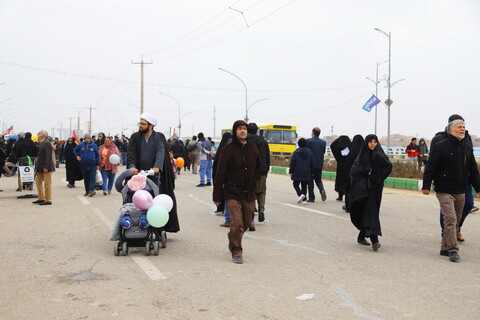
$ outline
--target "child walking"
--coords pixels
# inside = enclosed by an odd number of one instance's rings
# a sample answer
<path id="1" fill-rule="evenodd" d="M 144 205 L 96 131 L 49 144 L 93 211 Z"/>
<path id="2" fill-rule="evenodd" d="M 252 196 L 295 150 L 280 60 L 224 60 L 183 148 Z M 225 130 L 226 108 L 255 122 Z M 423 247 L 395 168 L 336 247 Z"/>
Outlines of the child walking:
<path id="1" fill-rule="evenodd" d="M 308 181 L 311 181 L 315 169 L 315 165 L 312 152 L 307 147 L 306 139 L 302 138 L 298 142 L 298 147 L 293 154 L 290 163 L 289 173 L 293 182 L 293 186 L 299 198 L 298 197 L 297 203 L 300 204 L 301 203 L 306 204 L 306 196 Z"/>

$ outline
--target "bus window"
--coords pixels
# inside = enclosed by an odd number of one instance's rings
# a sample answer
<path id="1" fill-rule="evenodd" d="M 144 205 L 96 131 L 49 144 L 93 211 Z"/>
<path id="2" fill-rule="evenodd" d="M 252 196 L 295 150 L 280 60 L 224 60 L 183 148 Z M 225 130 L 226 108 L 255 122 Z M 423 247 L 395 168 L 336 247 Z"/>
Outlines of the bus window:
<path id="1" fill-rule="evenodd" d="M 268 143 L 282 143 L 282 131 L 280 130 L 268 130 L 266 133 L 265 139 L 266 139 Z"/>
<path id="2" fill-rule="evenodd" d="M 290 144 L 295 144 L 296 142 L 296 132 L 294 131 L 283 131 L 283 143 Z"/>

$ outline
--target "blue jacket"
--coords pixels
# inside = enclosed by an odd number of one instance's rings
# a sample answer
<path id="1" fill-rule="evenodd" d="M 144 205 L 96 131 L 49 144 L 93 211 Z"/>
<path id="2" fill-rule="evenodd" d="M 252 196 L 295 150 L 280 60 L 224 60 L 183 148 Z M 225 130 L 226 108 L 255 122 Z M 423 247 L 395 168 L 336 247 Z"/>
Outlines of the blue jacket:
<path id="1" fill-rule="evenodd" d="M 76 158 L 76 156 L 80 156 L 81 157 L 80 164 L 84 166 L 90 166 L 99 165 L 100 163 L 100 156 L 98 150 L 98 148 L 96 144 L 92 142 L 88 145 L 84 142 L 81 142 L 73 151 L 74 154 Z"/>
<path id="2" fill-rule="evenodd" d="M 311 151 L 307 148 L 298 148 L 293 154 L 290 163 L 289 173 L 292 174 L 292 181 L 307 181 L 311 180 L 315 169 L 313 156 Z"/>
<path id="3" fill-rule="evenodd" d="M 321 139 L 317 137 L 313 137 L 308 139 L 307 140 L 307 148 L 310 149 L 313 155 L 314 160 L 315 164 L 315 168 L 323 168 L 324 159 L 324 155 L 326 150 L 326 141 Z"/>

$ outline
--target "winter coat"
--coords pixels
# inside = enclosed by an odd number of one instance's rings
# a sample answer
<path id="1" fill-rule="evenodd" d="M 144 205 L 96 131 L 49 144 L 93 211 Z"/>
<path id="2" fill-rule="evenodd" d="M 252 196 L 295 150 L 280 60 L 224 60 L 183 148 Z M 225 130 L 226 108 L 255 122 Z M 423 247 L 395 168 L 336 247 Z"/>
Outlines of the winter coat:
<path id="1" fill-rule="evenodd" d="M 98 166 L 100 163 L 100 158 L 97 145 L 96 144 L 92 142 L 87 145 L 84 141 L 78 145 L 78 146 L 74 148 L 74 153 L 75 157 L 79 156 L 81 157 L 80 164 L 83 166 Z"/>
<path id="2" fill-rule="evenodd" d="M 418 160 L 420 161 L 424 161 L 428 160 L 428 148 L 426 144 L 419 144 L 418 147 Z M 421 139 L 420 142 L 422 141 Z"/>
<path id="3" fill-rule="evenodd" d="M 38 148 L 37 144 L 30 139 L 25 138 L 17 142 L 16 149 L 16 157 L 17 159 L 28 156 L 32 157 L 36 157 L 38 153 Z"/>
<path id="4" fill-rule="evenodd" d="M 418 156 L 418 145 L 413 145 L 415 144 L 411 143 L 406 147 L 405 153 L 406 152 L 409 158 L 413 158 Z"/>
<path id="5" fill-rule="evenodd" d="M 110 160 L 110 156 L 114 154 L 118 155 L 120 159 L 120 154 L 118 149 L 116 145 L 113 143 L 109 143 L 111 144 L 108 148 L 106 144 L 101 145 L 99 151 L 100 156 L 101 156 L 104 149 L 108 149 L 108 150 L 103 168 L 105 168 L 105 170 L 111 170 L 111 174 L 116 174 L 118 171 L 118 164 L 111 164 Z"/>
<path id="6" fill-rule="evenodd" d="M 467 184 L 471 184 L 477 192 L 480 192 L 480 176 L 474 155 L 472 150 L 465 138 L 459 141 L 454 135 L 449 135 L 447 139 L 442 140 L 434 145 L 436 146 L 431 149 L 429 160 L 426 165 L 423 180 L 423 185 L 422 190 L 430 190 L 433 181 L 435 186 L 434 188 L 435 192 L 454 194 L 460 194 L 465 193 L 465 188 Z"/>
<path id="7" fill-rule="evenodd" d="M 55 171 L 55 167 L 52 160 L 52 155 L 53 155 L 51 142 L 45 139 L 44 141 L 39 144 L 39 149 L 38 154 L 35 165 L 35 170 L 39 173 L 44 173 L 44 169 L 48 169 L 48 172 L 52 172 Z"/>
<path id="8" fill-rule="evenodd" d="M 311 180 L 315 170 L 315 164 L 312 153 L 309 148 L 300 148 L 296 149 L 291 158 L 290 163 L 289 173 L 292 174 L 291 179 L 294 181 L 307 181 Z"/>
<path id="9" fill-rule="evenodd" d="M 266 140 L 262 137 L 256 134 L 250 134 L 248 137 L 248 141 L 251 142 L 255 143 L 258 149 L 262 163 L 262 170 L 261 175 L 265 175 L 269 172 L 270 166 L 270 151 L 269 146 Z"/>
<path id="10" fill-rule="evenodd" d="M 311 151 L 313 155 L 315 163 L 315 168 L 323 168 L 324 159 L 324 155 L 326 150 L 326 141 L 321 139 L 318 137 L 314 137 L 307 139 L 307 146 Z"/>

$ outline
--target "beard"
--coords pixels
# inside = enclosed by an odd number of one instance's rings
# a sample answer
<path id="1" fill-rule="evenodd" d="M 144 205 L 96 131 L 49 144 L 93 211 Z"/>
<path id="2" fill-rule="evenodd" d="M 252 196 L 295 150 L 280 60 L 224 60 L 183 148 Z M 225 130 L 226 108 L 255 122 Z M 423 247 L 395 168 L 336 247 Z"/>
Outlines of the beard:
<path id="1" fill-rule="evenodd" d="M 148 126 L 147 128 L 142 130 L 142 129 L 139 128 L 139 133 L 144 134 L 148 133 L 149 131 Z"/>

